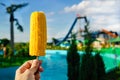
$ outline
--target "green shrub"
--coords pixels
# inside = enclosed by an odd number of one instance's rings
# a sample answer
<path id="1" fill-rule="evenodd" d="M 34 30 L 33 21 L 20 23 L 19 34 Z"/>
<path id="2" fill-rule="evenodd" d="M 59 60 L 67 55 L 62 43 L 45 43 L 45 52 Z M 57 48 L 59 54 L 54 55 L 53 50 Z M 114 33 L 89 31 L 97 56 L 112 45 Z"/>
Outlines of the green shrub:
<path id="1" fill-rule="evenodd" d="M 68 69 L 68 80 L 79 80 L 80 76 L 80 57 L 77 51 L 77 46 L 75 42 L 76 41 L 75 38 L 72 40 L 72 43 L 67 53 L 67 57 Z"/>
<path id="2" fill-rule="evenodd" d="M 97 78 L 97 80 L 105 80 L 105 76 L 106 74 L 105 70 L 105 66 L 102 58 L 98 52 L 96 55 L 95 53 L 95 58 L 96 66 Z"/>

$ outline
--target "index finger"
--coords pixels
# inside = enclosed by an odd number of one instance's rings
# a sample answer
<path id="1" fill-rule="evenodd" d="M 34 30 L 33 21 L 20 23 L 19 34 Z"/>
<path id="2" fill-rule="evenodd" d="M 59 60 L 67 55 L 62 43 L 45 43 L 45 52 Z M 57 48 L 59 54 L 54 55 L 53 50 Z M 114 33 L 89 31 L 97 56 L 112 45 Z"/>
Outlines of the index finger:
<path id="1" fill-rule="evenodd" d="M 33 62 L 33 60 L 28 60 L 30 61 L 27 61 L 17 69 L 17 72 L 22 73 L 26 71 L 26 69 L 30 69 Z M 40 64 L 41 66 L 42 62 L 41 60 L 37 60 L 39 61 L 39 66 Z"/>
<path id="2" fill-rule="evenodd" d="M 23 73 L 25 70 L 30 68 L 32 63 L 32 60 L 30 60 L 24 63 L 24 64 L 19 67 L 17 71 L 20 73 Z"/>

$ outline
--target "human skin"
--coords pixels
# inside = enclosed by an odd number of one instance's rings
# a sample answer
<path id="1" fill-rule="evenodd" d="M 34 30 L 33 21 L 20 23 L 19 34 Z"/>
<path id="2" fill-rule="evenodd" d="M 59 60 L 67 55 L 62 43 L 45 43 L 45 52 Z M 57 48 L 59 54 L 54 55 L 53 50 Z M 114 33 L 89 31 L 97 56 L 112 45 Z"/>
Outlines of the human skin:
<path id="1" fill-rule="evenodd" d="M 43 70 L 43 67 L 42 69 L 41 64 L 42 62 L 36 59 L 34 60 L 30 60 L 26 62 L 22 65 L 16 70 L 15 79 L 16 80 L 40 80 L 40 72 L 44 71 Z"/>

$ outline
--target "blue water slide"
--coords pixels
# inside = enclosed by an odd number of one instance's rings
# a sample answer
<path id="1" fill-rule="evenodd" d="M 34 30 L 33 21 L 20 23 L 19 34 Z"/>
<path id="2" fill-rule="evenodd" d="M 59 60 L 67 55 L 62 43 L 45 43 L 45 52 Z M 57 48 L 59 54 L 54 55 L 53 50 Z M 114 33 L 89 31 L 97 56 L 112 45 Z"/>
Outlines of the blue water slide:
<path id="1" fill-rule="evenodd" d="M 56 39 L 57 40 L 54 40 L 56 45 L 60 45 L 61 43 L 65 41 L 69 38 L 71 37 L 69 35 L 71 34 L 74 27 L 78 19 L 84 19 L 86 24 L 85 26 L 88 26 L 89 22 L 87 21 L 87 17 L 85 16 L 83 17 L 76 17 L 74 21 L 67 34 L 61 41 Z"/>
<path id="2" fill-rule="evenodd" d="M 66 41 L 69 36 L 71 33 L 77 21 L 78 17 L 76 18 L 75 19 L 71 27 L 70 28 L 70 29 L 67 34 L 63 39 L 64 40 L 62 40 L 57 43 L 56 44 L 56 45 L 60 45 L 62 42 Z"/>

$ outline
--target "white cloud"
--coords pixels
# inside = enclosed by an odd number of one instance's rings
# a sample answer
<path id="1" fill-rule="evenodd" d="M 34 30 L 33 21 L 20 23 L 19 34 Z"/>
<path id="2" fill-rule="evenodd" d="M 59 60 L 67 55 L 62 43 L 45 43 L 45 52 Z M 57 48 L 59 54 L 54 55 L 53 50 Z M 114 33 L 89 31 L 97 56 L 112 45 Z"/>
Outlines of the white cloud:
<path id="1" fill-rule="evenodd" d="M 55 12 L 48 12 L 50 13 L 46 13 L 47 18 L 47 22 L 53 22 L 55 20 L 51 17 L 55 15 Z"/>
<path id="2" fill-rule="evenodd" d="M 52 16 L 56 13 L 54 12 L 50 12 L 45 14 L 48 16 Z"/>
<path id="3" fill-rule="evenodd" d="M 114 24 L 110 26 L 108 26 L 105 28 L 111 31 L 113 30 L 114 27 L 114 31 L 115 31 L 119 32 L 120 30 L 119 31 L 120 27 L 120 23 L 116 24 Z"/>
<path id="4" fill-rule="evenodd" d="M 119 16 L 120 8 L 119 10 L 120 5 L 118 4 L 120 4 L 120 0 L 85 0 L 83 1 L 78 4 L 73 4 L 75 5 L 65 7 L 64 10 L 66 13 L 74 12 L 75 13 L 79 13 L 81 15 L 85 15 L 89 18 L 90 22 L 91 30 L 99 30 L 103 28 L 106 29 L 116 31 L 118 31 L 119 27 L 120 29 L 120 24 L 118 24 L 120 21 L 120 14 Z"/>
<path id="5" fill-rule="evenodd" d="M 52 18 L 47 18 L 47 22 L 53 22 L 55 20 Z"/>

